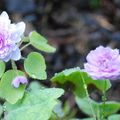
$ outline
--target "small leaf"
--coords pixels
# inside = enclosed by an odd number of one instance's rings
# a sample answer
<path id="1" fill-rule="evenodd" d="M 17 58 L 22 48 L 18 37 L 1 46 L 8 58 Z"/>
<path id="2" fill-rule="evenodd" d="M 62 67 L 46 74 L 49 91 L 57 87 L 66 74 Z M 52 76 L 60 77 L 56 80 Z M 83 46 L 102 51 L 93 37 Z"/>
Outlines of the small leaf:
<path id="1" fill-rule="evenodd" d="M 99 104 L 101 111 L 104 111 L 104 116 L 108 116 L 115 113 L 120 110 L 120 103 L 112 101 L 109 101 L 105 103 L 105 104 L 104 106 L 101 102 L 100 105 Z"/>
<path id="2" fill-rule="evenodd" d="M 107 91 L 111 86 L 110 82 L 108 81 L 110 80 L 94 80 L 85 72 L 81 70 L 79 69 L 81 68 L 76 67 L 78 68 L 67 69 L 57 74 L 55 74 L 55 75 L 52 79 L 53 82 L 56 82 L 60 84 L 64 84 L 68 82 L 73 84 L 74 86 L 73 85 L 73 90 L 74 94 L 82 98 L 85 97 L 86 97 L 86 93 L 84 87 L 83 80 L 81 79 L 84 79 L 87 86 L 89 86 L 91 84 L 93 85 L 101 91 L 104 92 L 102 91 Z"/>
<path id="3" fill-rule="evenodd" d="M 100 116 L 102 116 L 104 112 L 104 116 L 106 116 L 106 117 L 110 115 L 115 113 L 120 110 L 120 104 L 118 102 L 108 101 L 105 103 L 105 105 L 101 102 L 102 103 L 98 103 L 94 101 L 91 99 L 88 100 L 87 98 L 82 98 L 82 99 L 76 96 L 76 102 L 79 108 L 85 113 L 90 116 L 94 115 L 93 114 L 91 110 L 90 103 L 92 106 L 93 110 L 95 114 L 95 115 Z"/>
<path id="4" fill-rule="evenodd" d="M 64 91 L 61 89 L 54 88 L 50 88 L 50 89 L 37 90 L 33 92 L 27 92 L 22 100 L 17 103 L 13 105 L 9 104 L 10 103 L 5 103 L 6 109 L 8 113 L 6 117 L 6 120 L 48 120 L 52 114 L 53 109 L 57 102 L 56 103 L 56 99 L 62 95 Z"/>
<path id="5" fill-rule="evenodd" d="M 47 41 L 43 36 L 38 33 L 34 31 L 30 33 L 32 34 L 29 35 L 31 45 L 39 50 L 46 52 L 51 53 L 55 52 L 55 48 L 51 46 L 47 43 Z"/>
<path id="6" fill-rule="evenodd" d="M 97 116 L 99 116 L 100 113 L 99 104 L 91 99 L 86 98 L 82 98 L 82 99 L 76 96 L 75 100 L 76 98 L 76 102 L 78 106 L 80 109 L 81 110 L 86 114 L 90 116 L 94 115 L 93 114 L 94 111 L 94 114 Z M 91 108 L 90 103 L 92 106 L 93 111 L 92 112 Z"/>
<path id="7" fill-rule="evenodd" d="M 110 116 L 109 115 L 108 120 L 120 120 L 120 114 L 115 114 Z"/>
<path id="8" fill-rule="evenodd" d="M 39 53 L 35 52 L 31 52 L 27 57 L 24 62 L 24 67 L 29 76 L 35 79 L 38 79 L 43 80 L 47 78 L 46 71 L 45 72 L 46 68 L 45 61 L 43 56 Z"/>
<path id="9" fill-rule="evenodd" d="M 0 60 L 0 79 L 5 71 L 5 63 L 4 62 Z"/>
<path id="10" fill-rule="evenodd" d="M 29 36 L 32 41 L 37 41 L 47 43 L 47 39 L 45 38 L 41 35 L 35 31 L 31 32 Z"/>
<path id="11" fill-rule="evenodd" d="M 5 99 L 12 104 L 16 103 L 17 101 L 23 97 L 25 88 L 25 85 L 20 85 L 19 88 L 14 88 L 11 84 L 13 80 L 17 75 L 18 72 L 18 74 L 24 76 L 24 73 L 21 71 L 17 71 L 17 72 L 13 70 L 8 70 L 10 71 L 5 72 L 3 76 L 2 77 L 0 84 L 0 97 L 4 98 Z"/>

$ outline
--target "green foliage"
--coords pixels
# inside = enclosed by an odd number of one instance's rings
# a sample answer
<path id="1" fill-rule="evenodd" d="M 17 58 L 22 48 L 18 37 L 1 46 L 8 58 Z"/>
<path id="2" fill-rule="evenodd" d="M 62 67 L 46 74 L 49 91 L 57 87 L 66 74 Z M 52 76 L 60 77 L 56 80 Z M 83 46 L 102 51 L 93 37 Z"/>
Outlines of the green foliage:
<path id="1" fill-rule="evenodd" d="M 110 116 L 109 115 L 108 120 L 120 120 L 120 115 L 119 114 L 115 114 Z"/>
<path id="2" fill-rule="evenodd" d="M 92 100 L 89 96 L 88 90 L 87 88 L 91 85 L 93 85 L 100 91 L 104 94 L 111 86 L 111 84 L 109 80 L 93 80 L 85 71 L 80 69 L 79 67 L 75 68 L 67 69 L 59 73 L 55 74 L 56 75 L 52 78 L 52 82 L 58 83 L 62 85 L 70 84 L 71 86 L 70 88 L 73 92 L 75 96 L 75 100 L 80 110 L 89 116 L 91 117 L 87 118 L 81 119 L 74 118 L 75 114 L 77 113 L 77 109 L 73 109 L 72 111 L 68 101 L 65 101 L 65 103 L 63 103 L 57 99 L 64 93 L 64 89 L 52 88 L 46 88 L 41 84 L 39 82 L 35 82 L 35 81 L 29 84 L 29 86 L 25 92 L 25 88 L 27 86 L 23 84 L 16 88 L 12 87 L 12 82 L 16 76 L 24 76 L 24 72 L 17 70 L 17 66 L 16 66 L 14 61 L 12 61 L 12 66 L 14 70 L 9 70 L 5 73 L 5 63 L 2 61 L 0 61 L 0 79 L 1 77 L 0 86 L 0 97 L 4 100 L 5 100 L 4 106 L 0 105 L 0 119 L 11 120 L 54 120 L 61 119 L 68 120 L 66 119 L 75 120 L 101 120 L 105 119 L 110 120 L 120 120 L 120 115 L 118 114 L 114 114 L 117 113 L 120 109 L 120 103 L 112 101 L 107 101 L 99 102 Z M 45 80 L 47 77 L 46 70 L 46 66 L 44 58 L 40 53 L 36 52 L 31 52 L 27 57 L 24 62 L 24 67 L 26 72 L 31 78 L 41 80 Z M 22 41 L 19 45 L 23 42 L 28 43 L 20 49 L 22 50 L 25 48 L 29 45 L 31 45 L 37 49 L 46 52 L 51 53 L 55 52 L 55 48 L 54 48 L 47 43 L 48 41 L 42 36 L 38 33 L 34 31 L 27 37 L 24 37 Z M 99 4 L 99 0 L 91 0 L 90 2 L 92 6 L 96 7 Z M 3 110 L 5 114 L 4 118 L 1 118 L 3 114 Z M 95 117 L 93 114 L 94 111 Z M 72 118 L 74 119 L 69 119 Z"/>
<path id="3" fill-rule="evenodd" d="M 6 115 L 6 120 L 48 120 L 52 114 L 52 112 L 54 108 L 57 103 L 56 99 L 62 95 L 64 91 L 61 89 L 53 88 L 49 88 L 51 89 L 39 89 L 35 91 L 27 92 L 25 94 L 24 98 L 20 101 L 17 103 L 13 105 L 9 103 L 5 103 L 6 108 L 6 112 L 8 112 L 7 117 Z"/>
<path id="4" fill-rule="evenodd" d="M 32 34 L 29 35 L 31 45 L 39 50 L 46 52 L 51 53 L 55 52 L 55 48 L 54 48 L 48 44 L 46 39 L 41 35 L 38 33 L 34 31 L 30 33 Z"/>
<path id="5" fill-rule="evenodd" d="M 106 117 L 110 115 L 115 113 L 120 110 L 120 103 L 111 101 L 106 102 L 105 105 L 101 102 L 101 103 L 96 102 L 91 99 L 89 101 L 88 98 L 84 98 L 82 99 L 76 96 L 76 101 L 79 108 L 85 113 L 90 116 L 92 116 L 92 113 L 91 108 L 89 104 L 90 103 L 91 104 L 94 111 L 97 117 L 98 116 L 102 116 L 103 112 L 105 117 L 106 115 Z"/>
<path id="6" fill-rule="evenodd" d="M 34 91 L 34 90 L 46 88 L 37 81 L 32 81 L 29 85 L 28 90 Z"/>
<path id="7" fill-rule="evenodd" d="M 61 101 L 57 101 L 57 104 L 54 108 L 54 113 L 60 118 L 61 118 L 65 115 L 64 114 L 62 107 L 62 102 Z M 51 118 L 51 120 L 52 120 L 52 119 Z"/>
<path id="8" fill-rule="evenodd" d="M 90 100 L 87 98 L 82 98 L 82 99 L 76 96 L 76 98 L 75 96 L 76 102 L 79 108 L 85 113 L 90 116 L 92 116 L 92 113 L 91 108 L 89 103 L 93 104 L 92 105 L 92 107 L 96 115 L 100 114 L 99 104 L 91 99 Z"/>
<path id="9" fill-rule="evenodd" d="M 0 60 L 0 79 L 5 71 L 5 63 L 4 62 Z"/>
<path id="10" fill-rule="evenodd" d="M 3 113 L 3 107 L 0 103 L 0 119 Z"/>
<path id="11" fill-rule="evenodd" d="M 15 70 L 10 70 L 6 72 L 5 72 L 3 76 L 2 77 L 1 81 L 0 82 L 0 97 L 4 98 L 6 100 L 12 104 L 16 103 L 17 101 L 23 97 L 25 89 L 26 86 L 24 85 L 20 85 L 19 88 L 14 88 L 11 84 L 14 78 L 19 75 L 24 76 L 24 73 L 21 71 L 17 71 L 17 74 Z"/>
<path id="12" fill-rule="evenodd" d="M 105 106 L 102 102 L 100 103 L 93 101 L 95 100 L 89 99 L 88 98 L 88 97 L 86 93 L 85 88 L 83 81 L 84 78 L 84 80 L 86 85 L 88 86 L 92 84 L 93 85 L 102 92 L 107 91 L 111 86 L 110 82 L 108 81 L 110 80 L 93 80 L 90 76 L 89 77 L 87 73 L 83 71 L 78 68 L 73 68 L 71 69 L 65 70 L 55 75 L 52 79 L 53 82 L 56 82 L 63 85 L 67 83 L 69 83 L 73 84 L 73 89 L 72 89 L 75 95 L 75 99 L 78 106 L 83 112 L 90 116 L 94 115 L 93 114 L 91 110 L 91 108 L 90 103 L 92 106 L 93 110 L 98 118 L 99 115 L 100 119 L 102 115 L 106 116 L 106 117 L 117 112 L 119 109 L 120 111 L 120 104 L 118 102 L 110 101 L 106 102 Z M 91 117 L 90 119 L 92 119 Z"/>
<path id="13" fill-rule="evenodd" d="M 57 74 L 55 74 L 55 75 L 52 79 L 53 82 L 56 82 L 60 84 L 64 84 L 69 82 L 73 84 L 74 86 L 73 90 L 75 94 L 76 95 L 80 97 L 81 98 L 82 98 L 86 97 L 86 93 L 84 88 L 84 84 L 82 79 L 84 79 L 87 86 L 92 84 L 101 91 L 103 92 L 104 91 L 108 90 L 111 86 L 110 82 L 108 81 L 110 80 L 93 80 L 90 76 L 89 77 L 87 73 L 81 70 L 77 67 L 78 68 L 67 69 Z"/>
<path id="14" fill-rule="evenodd" d="M 112 101 L 107 101 L 105 104 L 105 105 L 101 103 L 100 103 L 99 107 L 100 106 L 101 111 L 103 111 L 105 116 L 108 116 L 117 112 L 120 110 L 120 103 Z M 102 113 L 101 112 L 101 114 L 102 114 Z"/>
<path id="15" fill-rule="evenodd" d="M 29 38 L 30 37 L 25 37 L 21 39 L 23 40 L 22 41 L 26 43 L 30 41 Z"/>
<path id="16" fill-rule="evenodd" d="M 45 61 L 43 56 L 39 53 L 35 52 L 31 52 L 27 57 L 27 59 L 25 59 L 24 63 L 24 67 L 29 76 L 35 79 L 38 79 L 43 80 L 47 78 L 46 71 L 45 72 L 46 68 Z"/>

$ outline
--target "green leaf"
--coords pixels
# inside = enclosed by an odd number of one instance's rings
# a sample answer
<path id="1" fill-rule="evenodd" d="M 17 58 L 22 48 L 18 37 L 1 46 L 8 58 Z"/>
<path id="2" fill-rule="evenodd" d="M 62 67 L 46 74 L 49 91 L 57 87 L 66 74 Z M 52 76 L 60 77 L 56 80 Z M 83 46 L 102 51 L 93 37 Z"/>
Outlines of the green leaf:
<path id="1" fill-rule="evenodd" d="M 5 71 L 5 63 L 4 62 L 0 60 L 0 79 Z"/>
<path id="2" fill-rule="evenodd" d="M 30 33 L 32 34 L 29 35 L 31 45 L 39 50 L 46 52 L 51 53 L 55 52 L 55 48 L 51 46 L 47 43 L 47 41 L 43 36 L 38 33 L 34 31 Z"/>
<path id="3" fill-rule="evenodd" d="M 87 73 L 81 70 L 79 69 L 81 68 L 76 67 L 78 68 L 67 69 L 57 74 L 55 74 L 55 75 L 52 79 L 53 82 L 56 82 L 60 84 L 64 84 L 68 82 L 68 83 L 72 83 L 73 85 L 73 90 L 75 94 L 76 95 L 82 98 L 85 97 L 86 97 L 86 93 L 84 87 L 83 81 L 82 79 L 83 77 L 87 86 L 92 84 L 93 85 L 101 91 L 104 92 L 102 91 L 107 91 L 111 86 L 110 82 L 108 81 L 110 80 L 93 80 L 90 76 L 89 77 Z"/>
<path id="4" fill-rule="evenodd" d="M 22 42 L 30 42 L 29 37 L 23 37 L 22 40 Z"/>
<path id="5" fill-rule="evenodd" d="M 98 103 L 94 101 L 91 99 L 88 100 L 87 98 L 82 98 L 82 99 L 76 96 L 76 102 L 79 108 L 85 113 L 90 116 L 94 115 L 93 114 L 91 110 L 90 103 L 92 106 L 93 110 L 95 114 L 95 115 L 100 116 L 102 116 L 104 112 L 104 116 L 106 116 L 106 117 L 110 115 L 115 113 L 120 110 L 120 103 L 111 101 L 106 102 L 105 105 L 101 102 L 102 103 Z"/>
<path id="6" fill-rule="evenodd" d="M 120 120 L 120 114 L 114 114 L 116 115 L 112 115 L 108 117 L 108 120 Z"/>
<path id="7" fill-rule="evenodd" d="M 46 68 L 45 61 L 43 56 L 39 53 L 35 52 L 31 52 L 27 57 L 24 62 L 24 66 L 25 70 L 28 74 L 29 76 L 35 79 L 38 79 L 43 80 L 47 78 L 46 71 L 45 72 Z"/>
<path id="8" fill-rule="evenodd" d="M 99 116 L 100 112 L 99 104 L 91 99 L 86 98 L 82 98 L 82 99 L 76 96 L 75 100 L 76 98 L 76 102 L 78 106 L 80 109 L 81 110 L 83 110 L 81 111 L 90 116 L 94 115 L 93 114 L 93 112 L 92 112 L 90 104 L 92 105 L 92 109 L 93 109 L 95 115 L 98 116 Z"/>
<path id="9" fill-rule="evenodd" d="M 3 113 L 3 107 L 0 103 L 0 119 Z"/>
<path id="10" fill-rule="evenodd" d="M 64 113 L 62 107 L 62 102 L 60 101 L 56 101 L 58 102 L 54 108 L 54 113 L 60 118 L 64 117 L 65 114 Z M 52 119 L 51 118 L 51 120 L 52 120 Z"/>
<path id="11" fill-rule="evenodd" d="M 30 91 L 34 91 L 40 89 L 44 89 L 45 87 L 41 84 L 39 83 L 41 82 L 36 81 L 32 81 L 29 86 L 28 89 Z"/>
<path id="12" fill-rule="evenodd" d="M 17 72 L 13 70 L 8 70 L 10 71 L 5 72 L 3 76 L 2 77 L 1 81 L 0 82 L 0 97 L 4 98 L 5 99 L 12 104 L 16 103 L 17 101 L 23 97 L 25 89 L 25 85 L 20 85 L 19 88 L 14 88 L 11 84 L 13 80 L 17 75 L 18 72 L 18 74 L 24 76 L 24 73 L 21 71 L 17 71 Z"/>
<path id="13" fill-rule="evenodd" d="M 108 116 L 115 113 L 120 110 L 120 103 L 112 101 L 109 101 L 105 103 L 105 104 L 104 106 L 101 102 L 100 105 L 99 104 L 101 111 L 104 111 L 104 115 L 107 116 Z"/>
<path id="14" fill-rule="evenodd" d="M 6 120 L 47 120 L 49 119 L 51 115 L 55 105 L 57 104 L 56 99 L 60 97 L 63 93 L 64 91 L 61 89 L 54 88 L 50 88 L 50 89 L 37 90 L 33 92 L 27 93 L 29 92 L 27 92 L 22 100 L 17 103 L 13 105 L 9 104 L 10 103 L 5 103 L 6 109 L 8 113 L 6 117 Z"/>

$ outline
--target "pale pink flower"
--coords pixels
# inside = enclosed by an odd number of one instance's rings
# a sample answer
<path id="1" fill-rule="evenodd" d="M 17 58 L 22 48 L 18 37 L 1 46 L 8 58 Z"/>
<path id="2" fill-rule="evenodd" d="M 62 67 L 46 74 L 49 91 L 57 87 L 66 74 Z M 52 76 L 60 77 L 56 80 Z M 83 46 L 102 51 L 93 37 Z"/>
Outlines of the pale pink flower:
<path id="1" fill-rule="evenodd" d="M 10 21 L 8 14 L 6 12 L 2 12 L 0 16 L 0 59 L 6 62 L 10 60 L 11 59 L 16 61 L 20 59 L 21 57 L 21 53 L 19 49 L 17 44 L 21 41 L 21 37 L 23 34 L 25 30 L 25 24 L 24 22 L 20 22 L 16 24 L 11 23 L 11 19 Z"/>
<path id="2" fill-rule="evenodd" d="M 98 46 L 95 50 L 89 51 L 91 52 L 87 55 L 86 60 L 87 58 L 87 63 L 84 64 L 85 71 L 94 79 L 107 79 L 114 80 L 119 78 L 120 76 L 120 57 L 119 50 L 117 49 L 112 49 L 108 47 L 99 46 L 99 48 Z"/>
<path id="3" fill-rule="evenodd" d="M 12 86 L 16 88 L 17 88 L 21 85 L 19 84 L 28 84 L 28 81 L 26 77 L 22 76 L 17 76 L 12 82 Z"/>

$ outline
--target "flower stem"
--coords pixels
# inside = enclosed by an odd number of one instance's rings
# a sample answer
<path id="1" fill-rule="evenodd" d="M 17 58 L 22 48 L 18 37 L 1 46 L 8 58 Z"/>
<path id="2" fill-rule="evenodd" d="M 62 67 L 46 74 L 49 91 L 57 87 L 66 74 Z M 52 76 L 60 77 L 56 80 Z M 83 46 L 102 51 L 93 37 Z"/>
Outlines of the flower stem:
<path id="1" fill-rule="evenodd" d="M 81 76 L 83 83 L 86 94 L 87 100 L 88 98 L 88 103 L 91 109 L 93 116 L 94 120 L 98 120 L 96 118 L 96 115 L 91 102 L 91 99 L 90 99 L 87 87 L 87 85 L 86 85 L 84 77 L 83 77 L 81 73 Z"/>
<path id="2" fill-rule="evenodd" d="M 103 119 L 105 119 L 104 111 L 105 111 L 106 100 L 107 100 L 106 96 L 106 92 L 104 89 L 102 98 L 103 104 L 102 102 L 103 106 L 103 110 L 102 112 L 103 116 Z M 105 88 L 106 90 L 106 80 L 105 82 Z"/>
<path id="3" fill-rule="evenodd" d="M 20 51 L 21 51 L 30 45 L 31 43 L 30 42 L 28 43 L 21 48 Z"/>
<path id="4" fill-rule="evenodd" d="M 14 71 L 15 69 L 15 71 L 17 75 L 18 77 L 19 75 L 18 74 L 17 67 L 15 63 L 15 61 L 11 60 L 11 64 Z"/>

